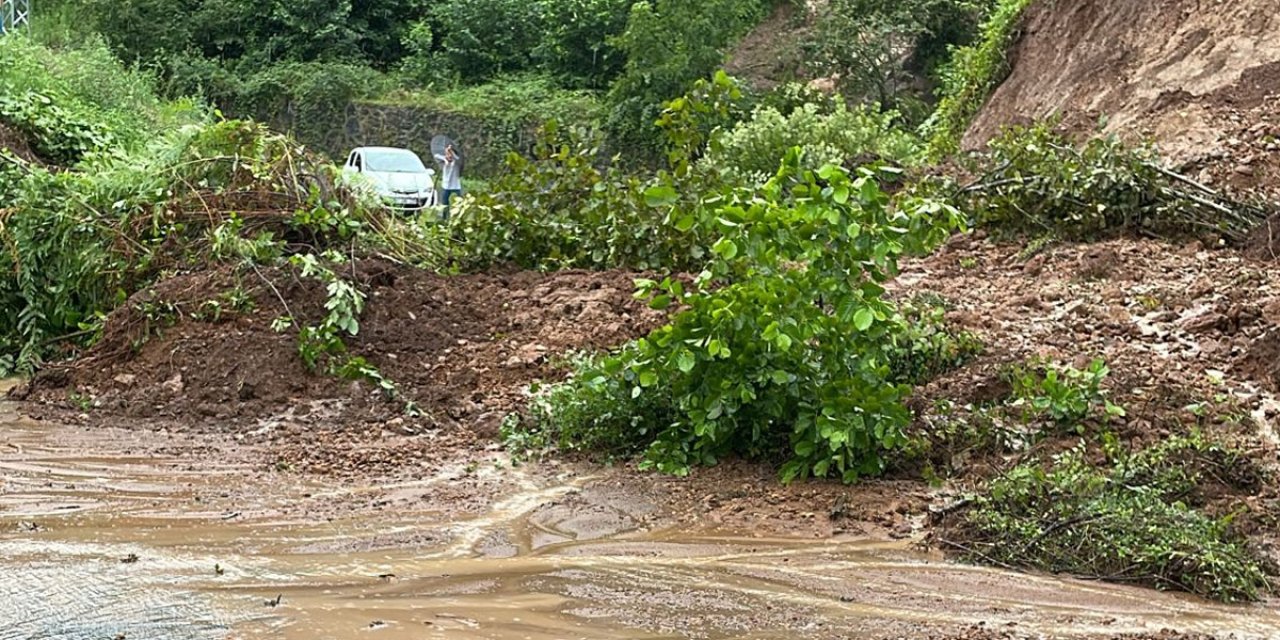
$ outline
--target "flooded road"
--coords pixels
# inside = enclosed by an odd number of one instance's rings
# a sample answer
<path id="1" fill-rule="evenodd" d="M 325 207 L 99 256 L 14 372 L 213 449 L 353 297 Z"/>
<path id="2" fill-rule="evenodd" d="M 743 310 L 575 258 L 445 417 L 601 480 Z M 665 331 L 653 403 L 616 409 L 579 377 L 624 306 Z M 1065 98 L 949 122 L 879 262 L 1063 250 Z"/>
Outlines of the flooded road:
<path id="1" fill-rule="evenodd" d="M 425 638 L 560 639 L 585 638 L 885 638 L 961 632 L 975 624 L 1019 635 L 1096 636 L 1170 628 L 1250 638 L 1280 637 L 1280 615 L 1264 606 L 1232 608 L 1142 589 L 1023 575 L 951 564 L 897 542 L 846 538 L 810 540 L 664 524 L 659 503 L 574 471 L 545 472 L 494 465 L 450 469 L 423 480 L 365 485 L 273 471 L 262 460 L 238 454 L 213 439 L 195 448 L 185 437 L 54 426 L 21 420 L 7 404 L 0 407 L 0 639 L 378 639 Z"/>

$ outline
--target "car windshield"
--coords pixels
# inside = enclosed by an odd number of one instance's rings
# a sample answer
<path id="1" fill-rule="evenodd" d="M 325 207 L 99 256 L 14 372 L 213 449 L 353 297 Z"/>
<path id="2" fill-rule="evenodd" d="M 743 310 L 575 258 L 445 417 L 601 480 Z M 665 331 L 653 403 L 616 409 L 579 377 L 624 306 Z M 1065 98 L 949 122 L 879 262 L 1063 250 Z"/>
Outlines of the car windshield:
<path id="1" fill-rule="evenodd" d="M 426 173 L 426 168 L 416 154 L 406 150 L 371 150 L 364 153 L 366 170 L 380 172 L 407 173 Z"/>

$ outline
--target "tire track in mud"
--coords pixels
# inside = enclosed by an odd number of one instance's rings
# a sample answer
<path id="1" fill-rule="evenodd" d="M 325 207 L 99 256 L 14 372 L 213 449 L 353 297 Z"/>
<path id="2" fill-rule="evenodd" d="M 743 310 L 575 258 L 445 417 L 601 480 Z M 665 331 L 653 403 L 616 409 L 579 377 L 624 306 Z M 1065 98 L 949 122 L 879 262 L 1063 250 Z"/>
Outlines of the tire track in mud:
<path id="1" fill-rule="evenodd" d="M 44 548 L 45 557 L 33 557 L 29 554 L 43 545 L 0 540 L 0 557 L 5 557 L 4 568 L 0 573 L 0 620 L 7 621 L 0 630 L 0 640 L 101 640 L 123 636 L 133 640 L 200 640 L 225 638 L 233 625 L 247 617 L 230 615 L 196 592 L 174 589 L 171 581 L 157 578 L 157 570 L 133 571 L 119 559 L 122 547 L 115 545 L 52 549 Z"/>

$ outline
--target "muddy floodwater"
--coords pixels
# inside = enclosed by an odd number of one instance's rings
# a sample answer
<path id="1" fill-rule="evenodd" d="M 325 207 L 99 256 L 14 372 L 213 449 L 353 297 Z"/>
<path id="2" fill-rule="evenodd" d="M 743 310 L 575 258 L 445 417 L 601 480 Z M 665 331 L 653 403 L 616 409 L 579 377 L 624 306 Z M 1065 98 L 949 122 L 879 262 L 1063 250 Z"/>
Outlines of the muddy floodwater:
<path id="1" fill-rule="evenodd" d="M 11 405 L 0 406 L 0 639 L 341 639 L 460 638 L 527 639 L 616 638 L 877 638 L 960 632 L 975 625 L 1020 635 L 1079 636 L 1172 629 L 1261 638 L 1280 637 L 1280 616 L 1267 606 L 1227 607 L 1141 589 L 1010 573 L 951 564 L 900 541 L 758 537 L 749 532 L 661 524 L 662 504 L 596 481 L 609 470 L 543 470 L 494 465 L 453 469 L 417 480 L 372 485 L 280 472 L 218 444 L 197 447 L 182 437 L 49 425 L 19 419 Z"/>

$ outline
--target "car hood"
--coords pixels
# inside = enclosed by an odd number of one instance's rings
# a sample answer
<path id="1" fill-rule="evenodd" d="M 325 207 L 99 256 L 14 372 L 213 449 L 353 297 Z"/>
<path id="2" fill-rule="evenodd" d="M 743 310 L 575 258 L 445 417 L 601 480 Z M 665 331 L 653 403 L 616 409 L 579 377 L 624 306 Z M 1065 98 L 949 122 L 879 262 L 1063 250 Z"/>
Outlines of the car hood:
<path id="1" fill-rule="evenodd" d="M 413 173 L 366 171 L 365 174 L 381 192 L 388 195 L 396 193 L 419 193 L 432 190 L 434 185 L 433 173 Z"/>

